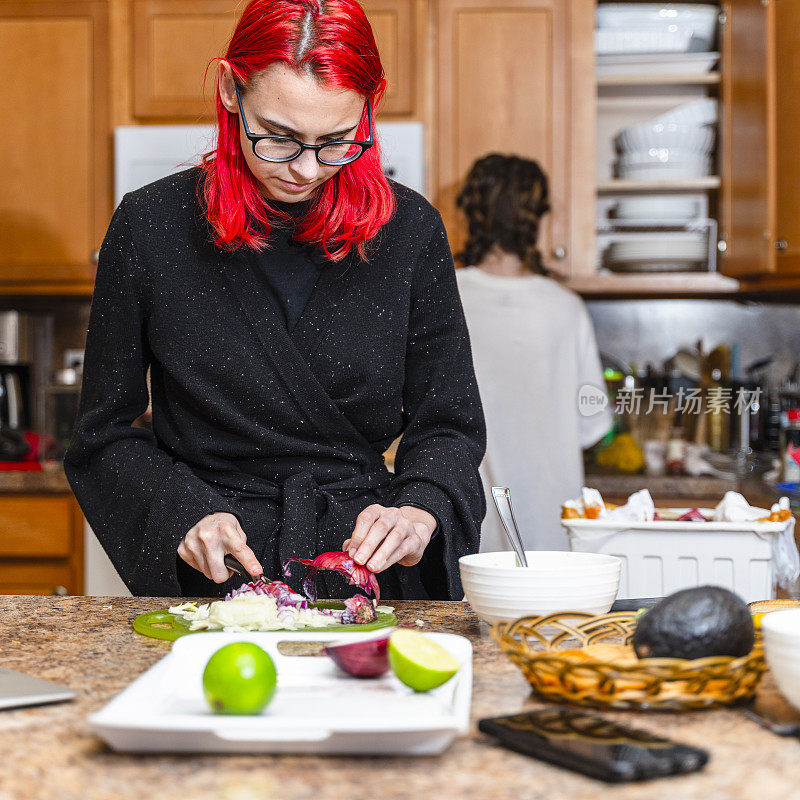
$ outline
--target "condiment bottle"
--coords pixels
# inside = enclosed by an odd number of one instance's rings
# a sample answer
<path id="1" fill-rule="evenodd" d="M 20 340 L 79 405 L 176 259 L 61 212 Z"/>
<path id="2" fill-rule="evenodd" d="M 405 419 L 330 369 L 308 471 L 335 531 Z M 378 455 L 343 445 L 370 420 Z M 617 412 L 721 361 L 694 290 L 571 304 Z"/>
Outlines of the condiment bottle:
<path id="1" fill-rule="evenodd" d="M 782 470 L 781 478 L 783 483 L 800 483 L 800 466 L 792 454 L 800 448 L 800 408 L 791 408 L 781 414 L 780 446 L 781 450 Z"/>

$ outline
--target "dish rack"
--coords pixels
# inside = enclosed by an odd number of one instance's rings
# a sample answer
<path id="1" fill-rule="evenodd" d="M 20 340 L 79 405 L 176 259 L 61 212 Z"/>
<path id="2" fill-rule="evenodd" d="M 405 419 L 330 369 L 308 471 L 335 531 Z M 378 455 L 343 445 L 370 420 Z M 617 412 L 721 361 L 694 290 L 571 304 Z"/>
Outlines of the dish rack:
<path id="1" fill-rule="evenodd" d="M 694 271 L 715 272 L 717 268 L 717 220 L 709 218 L 691 219 L 616 219 L 600 220 L 597 225 L 598 245 L 601 267 L 614 272 L 675 272 Z"/>

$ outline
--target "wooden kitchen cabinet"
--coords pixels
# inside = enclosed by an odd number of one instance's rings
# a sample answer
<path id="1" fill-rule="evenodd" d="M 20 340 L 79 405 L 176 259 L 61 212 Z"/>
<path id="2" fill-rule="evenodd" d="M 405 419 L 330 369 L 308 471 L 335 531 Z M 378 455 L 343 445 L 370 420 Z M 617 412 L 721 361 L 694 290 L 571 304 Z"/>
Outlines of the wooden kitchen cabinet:
<path id="1" fill-rule="evenodd" d="M 231 0 L 133 0 L 133 41 L 134 117 L 140 120 L 164 120 L 194 122 L 213 119 L 217 62 L 209 64 L 214 59 L 221 56 L 243 6 Z"/>
<path id="2" fill-rule="evenodd" d="M 232 0 L 133 0 L 133 47 L 134 119 L 141 121 L 199 122 L 213 119 L 217 69 L 212 60 L 221 55 L 245 4 Z M 417 70 L 420 65 L 416 18 L 421 0 L 363 0 L 362 5 L 372 25 L 386 73 L 388 88 L 381 110 L 381 116 L 410 116 L 416 111 Z"/>
<path id="3" fill-rule="evenodd" d="M 568 276 L 574 265 L 589 262 L 594 233 L 583 217 L 593 208 L 594 178 L 594 151 L 593 0 L 442 0 L 436 4 L 436 58 L 434 66 L 439 83 L 435 141 L 436 179 L 433 201 L 443 215 L 453 249 L 458 252 L 464 241 L 464 225 L 455 198 L 472 162 L 494 151 L 537 159 L 549 175 L 552 211 L 544 218 L 540 250 L 553 270 Z"/>
<path id="4" fill-rule="evenodd" d="M 93 255 L 102 240 L 109 218 L 111 179 L 108 110 L 108 74 L 107 3 L 94 1 L 46 2 L 0 2 L 0 92 L 5 100 L 5 111 L 0 122 L 0 138 L 3 142 L 4 167 L 0 190 L 0 293 L 90 293 L 94 275 Z"/>
<path id="5" fill-rule="evenodd" d="M 0 495 L 0 594 L 83 594 L 83 546 L 84 528 L 83 517 L 73 496 L 66 494 L 51 495 L 43 494 L 8 493 Z"/>
<path id="6" fill-rule="evenodd" d="M 797 212 L 800 202 L 800 111 L 796 105 L 800 88 L 800 50 L 796 44 L 800 25 L 800 4 L 793 0 L 728 0 L 722 4 L 726 17 L 724 36 L 723 102 L 724 116 L 722 122 L 726 136 L 724 147 L 722 209 L 722 234 L 727 246 L 723 266 L 725 273 L 739 277 L 761 277 L 790 278 L 783 286 L 800 288 L 800 217 Z M 759 288 L 756 280 L 746 288 Z M 768 289 L 768 280 L 761 285 Z"/>

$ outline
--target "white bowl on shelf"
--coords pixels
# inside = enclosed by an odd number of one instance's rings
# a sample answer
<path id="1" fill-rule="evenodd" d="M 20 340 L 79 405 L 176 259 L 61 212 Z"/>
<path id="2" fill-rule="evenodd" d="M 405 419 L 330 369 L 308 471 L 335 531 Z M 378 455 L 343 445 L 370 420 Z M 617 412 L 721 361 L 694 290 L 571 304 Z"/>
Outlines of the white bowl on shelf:
<path id="1" fill-rule="evenodd" d="M 692 157 L 679 158 L 673 155 L 673 157 L 640 159 L 628 158 L 620 159 L 618 170 L 619 177 L 624 179 L 649 181 L 684 180 L 704 177 L 711 174 L 711 160 L 708 156 L 696 155 Z"/>
<path id="2" fill-rule="evenodd" d="M 479 618 L 491 625 L 499 621 L 510 621 L 529 614 L 538 615 L 567 610 L 601 614 L 609 610 L 617 595 L 621 570 L 621 560 L 613 556 L 589 553 L 550 551 L 526 551 L 529 568 L 515 566 L 517 556 L 511 551 L 470 554 L 459 559 L 461 578 L 466 598 Z"/>
<path id="3" fill-rule="evenodd" d="M 614 211 L 615 219 L 626 220 L 654 220 L 658 221 L 669 220 L 686 220 L 695 219 L 699 212 L 699 201 L 684 197 L 674 197 L 667 195 L 645 195 L 622 198 L 617 202 Z"/>
<path id="4" fill-rule="evenodd" d="M 795 708 L 800 709 L 800 608 L 769 613 L 762 618 L 761 624 L 766 660 L 780 691 Z"/>
<path id="5" fill-rule="evenodd" d="M 677 106 L 651 120 L 651 122 L 660 122 L 690 125 L 712 125 L 718 122 L 718 103 L 716 98 L 701 98 Z"/>
<path id="6" fill-rule="evenodd" d="M 600 55 L 645 53 L 684 53 L 690 50 L 692 38 L 690 31 L 678 29 L 672 30 L 634 29 L 596 29 L 594 37 L 595 45 L 595 54 Z"/>
<path id="7" fill-rule="evenodd" d="M 714 145 L 715 131 L 709 126 L 688 125 L 671 122 L 648 122 L 623 129 L 616 135 L 616 141 L 623 152 L 645 152 L 651 149 L 668 150 L 706 155 L 710 153 Z"/>

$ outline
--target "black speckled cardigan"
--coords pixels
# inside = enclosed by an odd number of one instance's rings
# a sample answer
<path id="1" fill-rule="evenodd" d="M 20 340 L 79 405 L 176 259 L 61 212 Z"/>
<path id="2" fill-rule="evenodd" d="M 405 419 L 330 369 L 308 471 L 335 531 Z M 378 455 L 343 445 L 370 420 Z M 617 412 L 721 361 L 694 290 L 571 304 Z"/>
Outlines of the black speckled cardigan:
<path id="1" fill-rule="evenodd" d="M 371 503 L 416 505 L 431 511 L 440 523 L 420 565 L 414 568 L 394 567 L 379 575 L 384 595 L 392 599 L 462 598 L 457 557 L 477 550 L 485 505 L 478 469 L 485 447 L 485 425 L 450 251 L 440 215 L 423 197 L 393 182 L 397 210 L 378 235 L 368 263 L 355 256 L 324 268 L 298 324 L 289 333 L 265 298 L 261 279 L 245 254 L 224 251 L 212 245 L 197 193 L 200 171 L 192 168 L 128 194 L 114 215 L 101 250 L 89 325 L 80 410 L 73 439 L 65 459 L 65 472 L 87 519 L 132 593 L 148 595 L 218 595 L 232 587 L 212 583 L 180 561 L 175 550 L 188 529 L 214 510 L 236 514 L 266 572 L 278 577 L 281 560 L 339 549 L 351 532 L 358 512 Z M 153 431 L 130 425 L 148 406 L 147 369 L 151 369 Z M 385 469 L 381 453 L 403 431 L 394 476 Z"/>

